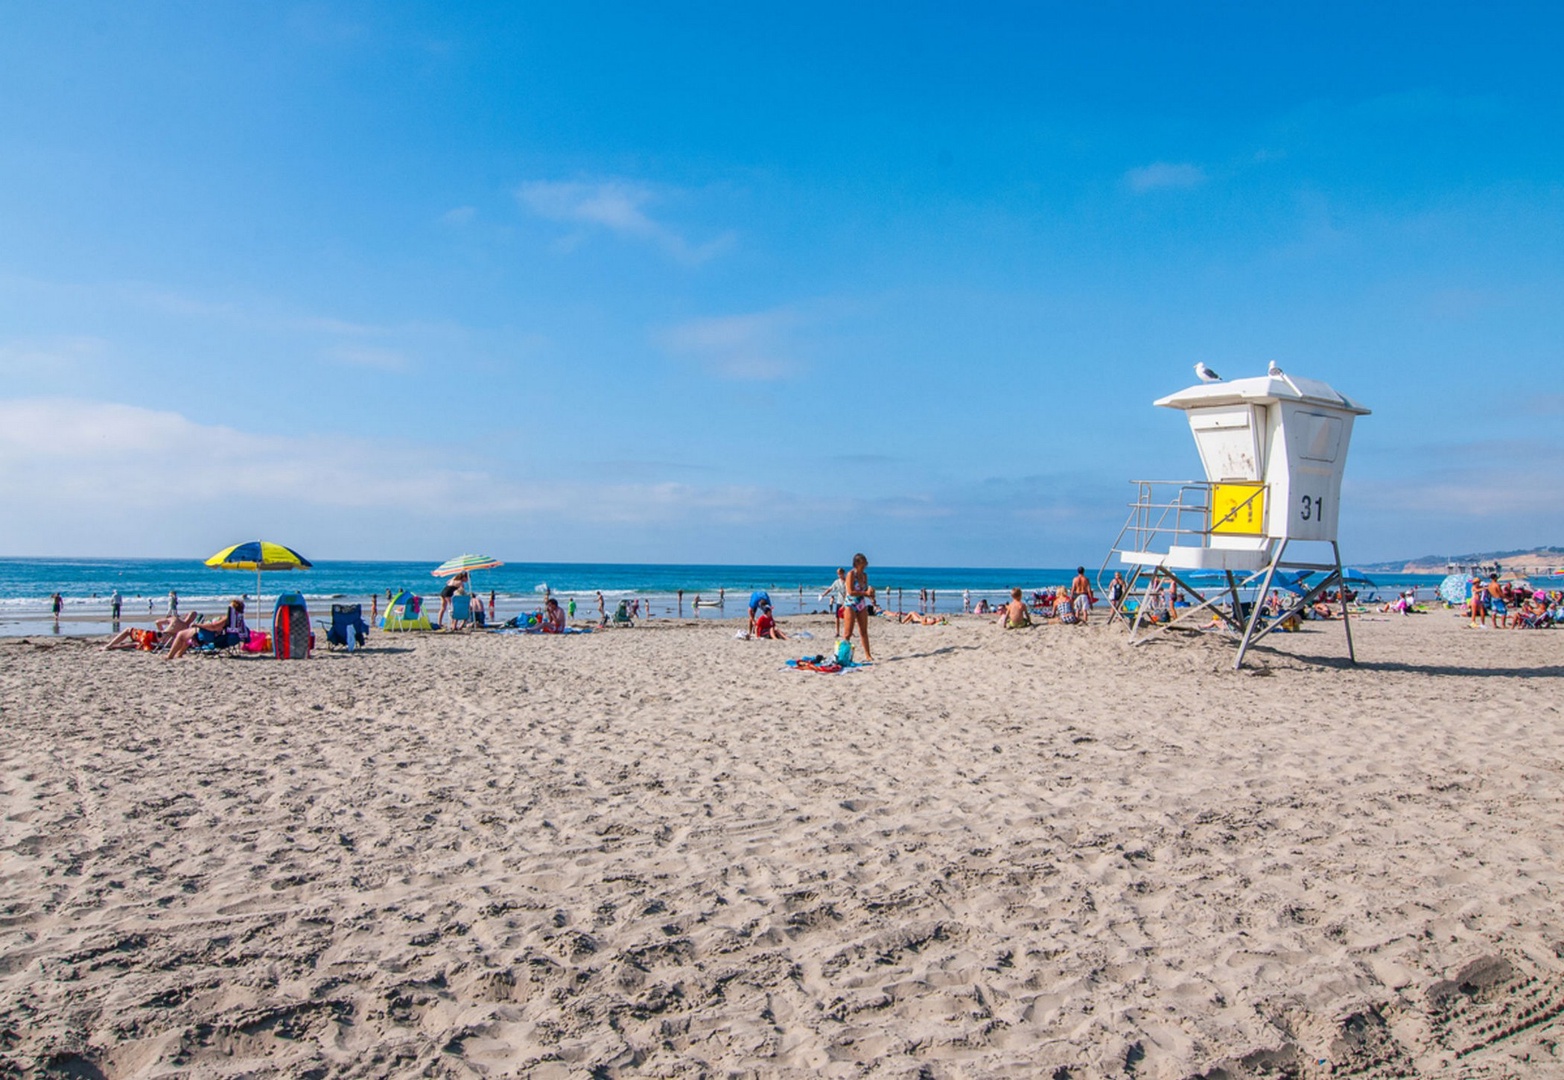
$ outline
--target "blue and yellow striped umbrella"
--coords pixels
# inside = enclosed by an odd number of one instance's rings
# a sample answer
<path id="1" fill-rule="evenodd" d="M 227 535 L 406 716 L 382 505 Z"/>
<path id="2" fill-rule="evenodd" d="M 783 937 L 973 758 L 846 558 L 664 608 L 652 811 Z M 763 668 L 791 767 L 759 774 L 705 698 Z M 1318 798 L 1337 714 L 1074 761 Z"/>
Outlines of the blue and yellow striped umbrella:
<path id="1" fill-rule="evenodd" d="M 256 603 L 260 601 L 261 572 L 266 571 L 309 569 L 312 565 L 310 561 L 294 550 L 279 544 L 263 541 L 251 541 L 234 545 L 219 552 L 206 560 L 205 565 L 219 569 L 254 570 L 257 575 Z"/>

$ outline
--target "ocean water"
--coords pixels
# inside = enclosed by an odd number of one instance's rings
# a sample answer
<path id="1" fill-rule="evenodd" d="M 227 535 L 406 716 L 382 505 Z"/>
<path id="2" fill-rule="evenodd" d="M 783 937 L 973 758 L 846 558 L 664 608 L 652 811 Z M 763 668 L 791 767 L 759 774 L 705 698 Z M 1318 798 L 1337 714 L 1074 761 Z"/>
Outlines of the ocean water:
<path id="1" fill-rule="evenodd" d="M 251 624 L 264 624 L 278 592 L 298 592 L 323 616 L 333 601 L 362 602 L 404 588 L 436 598 L 443 581 L 432 576 L 433 562 L 319 561 L 308 571 L 266 573 L 261 580 L 261 604 L 254 603 L 256 578 L 253 572 L 215 570 L 194 559 L 46 559 L 0 558 L 0 634 L 54 632 L 49 598 L 58 591 L 65 602 L 58 633 L 99 634 L 109 630 L 109 596 L 119 589 L 125 625 L 144 625 L 166 611 L 169 590 L 178 592 L 181 611 L 217 612 L 235 595 L 247 598 Z M 485 595 L 493 591 L 499 618 L 540 607 L 546 589 L 565 601 L 576 599 L 578 620 L 595 616 L 598 591 L 610 612 L 620 599 L 636 598 L 657 617 L 743 618 L 751 590 L 766 588 L 780 616 L 823 610 L 819 595 L 835 579 L 835 566 L 784 566 L 515 563 L 473 574 L 474 589 Z M 870 567 L 870 577 L 885 608 L 949 613 L 961 610 L 964 590 L 972 601 L 1005 599 L 1013 586 L 1028 592 L 1069 582 L 1075 568 Z M 1410 585 L 1432 588 L 1439 576 L 1376 576 L 1381 591 L 1395 592 Z M 1095 581 L 1097 567 L 1087 567 Z"/>

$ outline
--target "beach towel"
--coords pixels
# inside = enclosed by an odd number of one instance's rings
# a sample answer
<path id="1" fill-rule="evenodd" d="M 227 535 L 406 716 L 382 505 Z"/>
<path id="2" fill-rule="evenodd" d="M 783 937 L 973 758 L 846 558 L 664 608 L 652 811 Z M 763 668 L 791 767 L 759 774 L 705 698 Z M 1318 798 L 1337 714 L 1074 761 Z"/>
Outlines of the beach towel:
<path id="1" fill-rule="evenodd" d="M 786 660 L 786 666 L 795 670 L 810 671 L 826 674 L 836 674 L 865 667 L 869 665 L 849 660 L 844 664 L 823 655 Z"/>
<path id="2" fill-rule="evenodd" d="M 504 626 L 491 629 L 492 633 L 504 635 L 534 635 L 555 636 L 588 634 L 592 632 L 592 628 L 588 627 L 579 628 L 573 627 L 567 627 L 562 630 L 551 633 L 544 630 L 540 627 L 516 627 Z"/>
<path id="3" fill-rule="evenodd" d="M 840 673 L 844 668 L 833 660 L 828 661 L 821 657 L 814 658 L 803 658 L 785 661 L 788 667 L 798 670 L 804 670 L 830 674 Z"/>

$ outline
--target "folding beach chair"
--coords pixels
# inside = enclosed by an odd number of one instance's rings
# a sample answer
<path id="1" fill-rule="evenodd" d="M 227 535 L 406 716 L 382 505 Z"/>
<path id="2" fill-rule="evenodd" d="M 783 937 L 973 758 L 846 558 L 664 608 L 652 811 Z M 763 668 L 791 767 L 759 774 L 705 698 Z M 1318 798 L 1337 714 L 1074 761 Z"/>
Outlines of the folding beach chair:
<path id="1" fill-rule="evenodd" d="M 361 604 L 332 604 L 330 627 L 323 620 L 317 620 L 326 630 L 326 642 L 329 649 L 345 648 L 349 651 L 353 651 L 367 640 L 369 628 L 363 619 Z"/>
<path id="2" fill-rule="evenodd" d="M 450 611 L 450 629 L 454 630 L 472 624 L 474 619 L 473 610 L 473 599 L 470 595 L 463 593 L 458 593 L 451 598 Z"/>

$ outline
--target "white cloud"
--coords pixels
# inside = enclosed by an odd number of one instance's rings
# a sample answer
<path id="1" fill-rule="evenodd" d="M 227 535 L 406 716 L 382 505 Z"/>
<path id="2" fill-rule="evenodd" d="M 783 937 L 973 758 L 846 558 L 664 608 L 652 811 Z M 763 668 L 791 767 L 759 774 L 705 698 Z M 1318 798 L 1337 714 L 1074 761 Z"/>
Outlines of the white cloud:
<path id="1" fill-rule="evenodd" d="M 882 562 L 912 564 L 920 557 L 958 562 L 965 534 L 949 522 L 985 519 L 1014 541 L 998 540 L 990 555 L 1017 565 L 1034 556 L 1035 531 L 1027 516 L 1038 506 L 1072 506 L 1083 484 L 1052 476 L 910 492 L 873 483 L 853 494 L 842 485 L 800 481 L 795 487 L 725 483 L 676 482 L 650 468 L 635 479 L 524 479 L 485 452 L 421 441 L 407 416 L 394 417 L 371 436 L 347 433 L 292 436 L 261 434 L 141 406 L 63 398 L 0 399 L 0 503 L 10 512 L 0 540 L 1 555 L 205 555 L 227 543 L 258 536 L 290 544 L 314 558 L 436 558 L 477 547 L 514 560 L 622 561 L 631 542 L 637 559 L 660 561 L 834 561 L 848 544 L 871 546 Z M 1048 515 L 1049 534 L 1079 546 L 1097 542 L 1107 518 L 1074 519 L 1057 511 Z M 1123 513 L 1112 498 L 1111 518 Z"/>
<path id="2" fill-rule="evenodd" d="M 104 356 L 109 344 L 101 338 L 89 336 L 64 336 L 38 339 L 23 339 L 0 343 L 0 372 L 20 373 L 37 369 L 50 370 L 57 374 L 67 371 L 75 371 L 84 364 Z"/>
<path id="3" fill-rule="evenodd" d="M 1130 190 L 1139 193 L 1165 189 L 1187 189 L 1197 187 L 1205 181 L 1206 175 L 1202 167 L 1189 163 L 1156 162 L 1151 164 L 1126 170 L 1122 180 Z"/>
<path id="4" fill-rule="evenodd" d="M 674 228 L 652 217 L 646 209 L 658 200 L 659 193 L 647 185 L 621 180 L 599 182 L 529 181 L 519 186 L 515 194 L 523 206 L 545 220 L 602 229 L 620 236 L 653 243 L 678 261 L 693 264 L 705 262 L 732 246 L 733 234 L 725 233 L 704 244 L 695 244 Z"/>
<path id="5" fill-rule="evenodd" d="M 406 355 L 393 349 L 370 346 L 354 345 L 343 345 L 327 349 L 324 355 L 329 359 L 341 364 L 389 372 L 402 372 L 408 370 L 411 365 Z"/>
<path id="6" fill-rule="evenodd" d="M 791 330 L 799 320 L 790 310 L 781 310 L 691 320 L 659 331 L 655 336 L 660 345 L 671 354 L 694 361 L 710 374 L 727 379 L 757 381 L 775 381 L 797 373 L 802 366 L 789 339 Z"/>
<path id="7" fill-rule="evenodd" d="M 64 398 L 0 399 L 0 504 L 12 508 L 14 525 L 0 541 L 0 554 L 75 551 L 165 553 L 266 529 L 299 530 L 299 542 L 328 535 L 345 552 L 406 553 L 409 542 L 461 544 L 475 532 L 530 535 L 546 520 L 551 544 L 569 528 L 685 526 L 693 520 L 742 525 L 765 515 L 837 513 L 840 508 L 811 496 L 804 507 L 795 495 L 751 485 L 694 485 L 649 479 L 645 482 L 518 481 L 479 457 L 418 442 L 347 435 L 286 436 L 258 434 L 139 406 Z"/>

